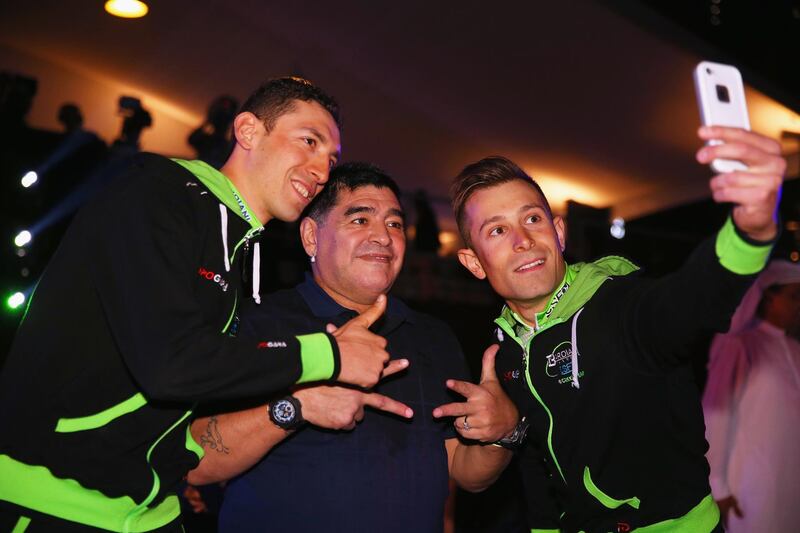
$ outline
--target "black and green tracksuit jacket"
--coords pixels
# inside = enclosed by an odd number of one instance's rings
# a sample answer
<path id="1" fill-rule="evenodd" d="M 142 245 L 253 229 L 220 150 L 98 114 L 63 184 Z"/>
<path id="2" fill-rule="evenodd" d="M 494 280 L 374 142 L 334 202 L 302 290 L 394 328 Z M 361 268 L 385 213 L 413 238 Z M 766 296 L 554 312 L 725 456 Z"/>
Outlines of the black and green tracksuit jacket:
<path id="1" fill-rule="evenodd" d="M 0 505 L 36 522 L 36 512 L 111 531 L 150 531 L 167 525 L 178 526 L 179 503 L 171 492 L 202 455 L 202 449 L 190 438 L 188 420 L 196 403 L 266 395 L 296 383 L 336 377 L 339 364 L 335 342 L 326 332 L 296 337 L 278 324 L 255 339 L 237 338 L 229 334 L 236 323 L 237 305 L 254 294 L 250 264 L 259 253 L 256 238 L 263 228 L 228 179 L 208 165 L 144 154 L 78 214 L 39 283 L 19 329 L 0 379 Z"/>
<path id="2" fill-rule="evenodd" d="M 703 420 L 699 397 L 689 360 L 692 344 L 708 332 L 725 330 L 742 295 L 766 262 L 771 246 L 745 241 L 729 220 L 715 238 L 701 245 L 679 271 L 653 281 L 633 273 L 637 268 L 625 259 L 610 256 L 593 263 L 569 265 L 563 282 L 533 328 L 528 326 L 507 307 L 496 321 L 500 347 L 496 367 L 502 385 L 532 425 L 521 462 L 527 495 L 529 520 L 532 531 L 591 532 L 711 532 L 718 524 L 719 512 L 710 494 Z"/>

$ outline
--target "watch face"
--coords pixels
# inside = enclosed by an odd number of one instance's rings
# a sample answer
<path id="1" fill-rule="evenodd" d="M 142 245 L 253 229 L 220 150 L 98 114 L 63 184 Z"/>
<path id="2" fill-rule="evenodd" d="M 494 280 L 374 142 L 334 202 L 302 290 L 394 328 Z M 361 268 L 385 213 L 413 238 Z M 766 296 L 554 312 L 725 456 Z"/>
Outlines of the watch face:
<path id="1" fill-rule="evenodd" d="M 296 415 L 296 410 L 294 405 L 287 400 L 283 399 L 274 403 L 272 407 L 272 413 L 275 419 L 278 423 L 285 424 L 292 422 Z"/>

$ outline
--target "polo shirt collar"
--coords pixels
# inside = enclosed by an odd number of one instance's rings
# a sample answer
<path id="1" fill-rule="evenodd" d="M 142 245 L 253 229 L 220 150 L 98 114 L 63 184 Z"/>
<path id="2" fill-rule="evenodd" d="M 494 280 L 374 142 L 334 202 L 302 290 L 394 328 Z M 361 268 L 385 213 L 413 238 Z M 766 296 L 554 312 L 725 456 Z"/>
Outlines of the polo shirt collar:
<path id="1" fill-rule="evenodd" d="M 316 283 L 311 273 L 306 272 L 304 282 L 300 283 L 296 288 L 315 317 L 325 319 L 346 315 L 350 319 L 358 314 L 353 310 L 343 307 L 338 303 Z M 407 321 L 413 323 L 413 312 L 402 301 L 389 296 L 386 315 L 379 328 L 379 332 L 387 332 L 395 329 L 402 323 Z"/>

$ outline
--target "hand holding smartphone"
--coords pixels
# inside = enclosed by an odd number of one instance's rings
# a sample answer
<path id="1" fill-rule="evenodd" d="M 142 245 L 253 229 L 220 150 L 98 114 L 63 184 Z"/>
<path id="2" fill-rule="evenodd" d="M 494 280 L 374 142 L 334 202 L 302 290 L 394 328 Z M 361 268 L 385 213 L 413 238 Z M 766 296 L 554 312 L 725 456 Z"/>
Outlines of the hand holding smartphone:
<path id="1" fill-rule="evenodd" d="M 742 78 L 738 70 L 734 66 L 704 61 L 697 65 L 694 71 L 694 81 L 701 121 L 704 126 L 723 126 L 736 127 L 750 131 L 750 126 Z M 716 173 L 724 173 L 747 170 L 747 166 L 740 161 L 723 159 L 714 159 L 710 166 Z M 712 141 L 708 144 L 720 144 L 721 141 Z"/>

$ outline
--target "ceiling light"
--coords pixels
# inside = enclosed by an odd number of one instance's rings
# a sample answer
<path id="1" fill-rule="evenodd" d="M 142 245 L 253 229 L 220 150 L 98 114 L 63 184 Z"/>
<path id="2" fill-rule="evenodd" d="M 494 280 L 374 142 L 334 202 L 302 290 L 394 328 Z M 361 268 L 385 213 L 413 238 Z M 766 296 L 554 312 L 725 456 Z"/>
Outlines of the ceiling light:
<path id="1" fill-rule="evenodd" d="M 107 0 L 104 7 L 107 12 L 112 15 L 123 18 L 139 18 L 144 16 L 149 12 L 149 7 L 143 2 L 139 0 Z"/>
<path id="2" fill-rule="evenodd" d="M 16 246 L 21 248 L 31 242 L 32 236 L 31 232 L 27 230 L 23 230 L 15 237 L 14 242 Z"/>
<path id="3" fill-rule="evenodd" d="M 21 180 L 21 184 L 23 188 L 28 188 L 34 184 L 38 181 L 38 174 L 34 171 L 30 171 L 25 174 Z"/>
<path id="4" fill-rule="evenodd" d="M 625 223 L 624 219 L 620 218 L 615 218 L 612 223 L 610 228 L 610 232 L 611 236 L 617 239 L 621 239 L 625 237 L 626 232 L 625 227 Z"/>
<path id="5" fill-rule="evenodd" d="M 25 295 L 21 292 L 16 292 L 7 298 L 6 303 L 7 307 L 12 310 L 19 308 L 25 301 Z"/>

